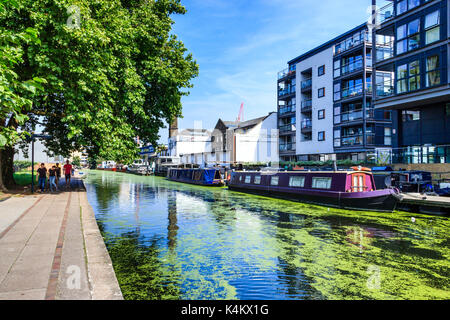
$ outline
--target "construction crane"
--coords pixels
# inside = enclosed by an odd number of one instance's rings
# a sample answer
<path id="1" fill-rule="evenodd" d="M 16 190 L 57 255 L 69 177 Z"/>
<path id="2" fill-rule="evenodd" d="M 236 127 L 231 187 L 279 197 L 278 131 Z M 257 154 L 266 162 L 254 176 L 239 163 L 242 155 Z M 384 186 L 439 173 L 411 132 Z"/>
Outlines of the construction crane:
<path id="1" fill-rule="evenodd" d="M 242 102 L 239 113 L 237 120 L 237 122 L 245 121 L 244 120 L 244 103 Z"/>

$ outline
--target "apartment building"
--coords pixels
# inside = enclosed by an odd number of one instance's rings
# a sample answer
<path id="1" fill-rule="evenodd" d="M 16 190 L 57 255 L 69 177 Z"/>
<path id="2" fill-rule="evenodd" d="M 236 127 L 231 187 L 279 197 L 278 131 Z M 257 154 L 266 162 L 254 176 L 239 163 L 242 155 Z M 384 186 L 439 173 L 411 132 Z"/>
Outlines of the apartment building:
<path id="1" fill-rule="evenodd" d="M 280 161 L 295 161 L 343 159 L 363 160 L 370 153 L 374 153 L 376 149 L 391 147 L 391 120 L 389 111 L 374 110 L 372 102 L 372 39 L 367 24 L 363 24 L 324 44 L 288 62 L 288 68 L 278 73 L 278 118 L 280 154 Z"/>
<path id="2" fill-rule="evenodd" d="M 374 32 L 374 37 L 377 42 L 377 48 L 375 56 L 375 63 L 376 85 L 374 89 L 374 100 L 375 110 L 391 110 L 393 122 L 392 140 L 393 150 L 393 161 L 400 163 L 450 163 L 450 101 L 449 70 L 448 66 L 449 58 L 449 40 L 450 28 L 448 22 L 450 14 L 449 0 L 396 0 L 377 11 L 378 25 Z"/>

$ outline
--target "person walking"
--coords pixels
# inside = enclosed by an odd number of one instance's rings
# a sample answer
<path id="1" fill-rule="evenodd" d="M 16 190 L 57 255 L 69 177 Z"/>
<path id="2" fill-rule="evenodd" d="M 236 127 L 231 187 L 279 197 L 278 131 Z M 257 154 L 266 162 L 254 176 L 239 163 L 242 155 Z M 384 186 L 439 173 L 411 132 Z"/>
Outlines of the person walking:
<path id="1" fill-rule="evenodd" d="M 47 170 L 44 163 L 41 163 L 41 165 L 39 169 L 38 167 L 37 173 L 38 173 L 37 177 L 38 181 L 38 186 L 40 187 L 41 191 L 42 194 L 45 190 L 47 175 Z"/>
<path id="2" fill-rule="evenodd" d="M 59 163 L 56 163 L 56 183 L 57 187 L 59 185 L 59 181 L 61 177 L 61 168 Z"/>
<path id="3" fill-rule="evenodd" d="M 71 178 L 72 170 L 72 166 L 69 162 L 69 160 L 67 160 L 65 165 L 63 167 L 64 172 L 65 176 L 66 187 L 70 187 Z"/>
<path id="4" fill-rule="evenodd" d="M 49 171 L 49 181 L 50 191 L 53 192 L 53 188 L 55 189 L 54 192 L 58 191 L 56 183 L 55 183 L 57 171 L 56 168 L 56 166 L 52 166 L 51 170 L 50 168 Z"/>

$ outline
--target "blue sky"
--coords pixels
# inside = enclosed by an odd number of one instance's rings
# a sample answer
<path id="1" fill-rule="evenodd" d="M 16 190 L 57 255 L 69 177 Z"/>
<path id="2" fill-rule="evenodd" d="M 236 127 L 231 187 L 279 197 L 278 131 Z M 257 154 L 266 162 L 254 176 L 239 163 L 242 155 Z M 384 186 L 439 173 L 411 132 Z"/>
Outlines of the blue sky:
<path id="1" fill-rule="evenodd" d="M 179 120 L 179 128 L 198 128 L 200 120 L 203 128 L 212 129 L 219 118 L 226 120 L 235 120 L 239 112 L 240 104 L 244 102 L 244 120 L 263 116 L 276 109 L 277 73 L 287 67 L 288 61 L 361 24 L 369 19 L 371 0 L 211 0 L 186 0 L 181 1 L 188 11 L 186 15 L 173 15 L 174 22 L 173 31 L 193 55 L 200 67 L 199 76 L 193 80 L 194 88 L 190 89 L 190 95 L 183 98 L 183 118 Z M 167 128 L 160 131 L 160 143 L 167 143 Z"/>

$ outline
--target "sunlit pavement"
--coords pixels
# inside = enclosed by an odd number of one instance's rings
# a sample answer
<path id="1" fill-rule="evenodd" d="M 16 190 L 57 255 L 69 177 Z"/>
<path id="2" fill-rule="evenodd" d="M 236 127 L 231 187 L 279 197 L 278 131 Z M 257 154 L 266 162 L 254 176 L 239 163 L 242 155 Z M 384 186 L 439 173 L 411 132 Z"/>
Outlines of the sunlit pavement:
<path id="1" fill-rule="evenodd" d="M 58 299 L 82 300 L 101 299 L 123 299 L 107 252 L 92 211 L 88 203 L 82 182 L 78 177 L 73 177 L 70 188 L 65 188 L 64 178 L 60 180 L 59 189 L 63 191 L 55 193 L 46 192 L 24 197 L 14 197 L 0 203 L 0 300 L 19 299 L 53 300 Z"/>

